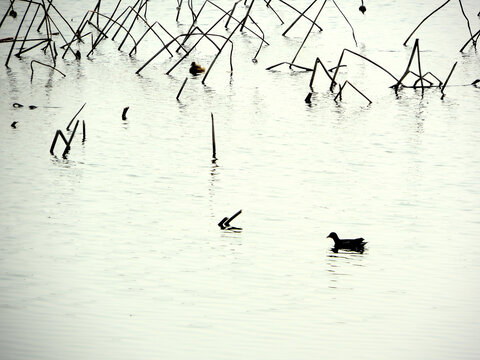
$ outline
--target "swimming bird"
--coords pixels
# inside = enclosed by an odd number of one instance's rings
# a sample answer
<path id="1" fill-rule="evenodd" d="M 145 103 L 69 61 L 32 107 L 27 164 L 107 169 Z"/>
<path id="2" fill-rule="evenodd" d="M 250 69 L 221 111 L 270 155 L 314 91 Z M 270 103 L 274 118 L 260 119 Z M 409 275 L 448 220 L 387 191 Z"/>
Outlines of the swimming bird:
<path id="1" fill-rule="evenodd" d="M 356 250 L 362 248 L 366 243 L 365 241 L 364 243 L 364 238 L 348 239 L 340 239 L 336 233 L 335 232 L 331 232 L 327 237 L 333 239 L 335 244 L 335 248 L 338 249 L 349 249 Z"/>
<path id="2" fill-rule="evenodd" d="M 190 67 L 189 72 L 194 75 L 197 75 L 201 73 L 205 72 L 205 68 L 195 62 L 192 62 Z"/>

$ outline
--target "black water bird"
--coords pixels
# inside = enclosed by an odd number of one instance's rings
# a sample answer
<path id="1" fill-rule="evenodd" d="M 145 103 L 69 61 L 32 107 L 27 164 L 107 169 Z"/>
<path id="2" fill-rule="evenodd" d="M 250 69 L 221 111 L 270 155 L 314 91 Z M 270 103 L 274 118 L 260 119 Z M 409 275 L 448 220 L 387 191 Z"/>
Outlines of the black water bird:
<path id="1" fill-rule="evenodd" d="M 230 226 L 230 222 L 234 219 L 239 215 L 241 214 L 242 210 L 240 210 L 237 212 L 229 218 L 228 217 L 224 217 L 218 224 L 219 228 L 223 230 L 231 230 L 233 231 L 238 230 L 242 230 L 242 228 Z"/>
<path id="2" fill-rule="evenodd" d="M 336 233 L 335 232 L 332 232 L 326 237 L 334 240 L 334 248 L 337 249 L 343 249 L 360 250 L 363 248 L 366 243 L 363 238 L 349 239 L 340 239 Z"/>
<path id="3" fill-rule="evenodd" d="M 190 67 L 189 72 L 194 75 L 197 75 L 201 73 L 205 72 L 205 68 L 195 62 L 192 62 Z"/>
<path id="4" fill-rule="evenodd" d="M 18 121 L 15 121 L 11 123 L 11 127 L 14 128 L 16 128 L 16 123 L 17 125 Z"/>

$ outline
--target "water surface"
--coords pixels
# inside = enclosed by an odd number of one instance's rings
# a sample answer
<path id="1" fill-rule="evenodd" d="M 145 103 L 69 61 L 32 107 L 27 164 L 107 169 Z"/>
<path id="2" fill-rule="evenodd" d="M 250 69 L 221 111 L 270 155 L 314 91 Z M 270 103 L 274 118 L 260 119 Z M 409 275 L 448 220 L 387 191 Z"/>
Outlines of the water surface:
<path id="1" fill-rule="evenodd" d="M 67 77 L 38 66 L 30 83 L 30 60 L 50 61 L 41 51 L 29 53 L 0 71 L 0 191 L 2 202 L 0 209 L 0 345 L 3 359 L 208 359 L 406 359 L 478 359 L 479 287 L 479 135 L 480 90 L 467 84 L 480 77 L 479 55 L 475 50 L 457 51 L 470 36 L 457 2 L 448 5 L 419 29 L 423 73 L 429 70 L 444 81 L 454 62 L 459 61 L 442 101 L 439 89 L 419 90 L 405 89 L 395 96 L 391 77 L 349 54 L 339 76 L 353 83 L 372 100 L 372 105 L 348 87 L 341 102 L 335 103 L 325 75 L 317 73 L 311 105 L 305 103 L 311 73 L 280 67 L 271 72 L 264 69 L 281 61 L 291 61 L 310 26 L 300 22 L 285 38 L 280 35 L 297 15 L 277 2 L 271 2 L 286 22 L 285 26 L 259 1 L 251 11 L 271 45 L 263 48 L 256 63 L 252 62 L 260 41 L 247 32 L 234 36 L 234 73 L 230 76 L 227 53 L 219 58 L 205 84 L 187 72 L 191 60 L 209 66 L 216 52 L 212 45 L 204 44 L 168 76 L 164 74 L 179 57 L 160 56 L 139 75 L 134 72 L 162 46 L 154 37 L 148 38 L 134 58 L 117 49 L 119 41 L 104 41 L 90 58 L 59 60 L 57 66 Z M 317 55 L 329 67 L 335 66 L 344 47 L 375 60 L 399 78 L 407 66 L 414 39 L 404 48 L 403 41 L 423 17 L 441 3 L 408 0 L 397 4 L 367 4 L 365 16 L 358 11 L 359 4 L 337 1 L 354 26 L 359 47 L 353 41 L 350 29 L 330 1 L 319 19 L 324 31 L 311 33 L 296 62 L 311 68 Z M 48 152 L 56 129 L 64 129 L 82 104 L 88 103 L 78 118 L 87 122 L 85 143 L 77 133 L 66 160 L 61 157 L 61 145 L 52 157 Z M 175 35 L 188 30 L 192 18 L 185 7 L 177 25 L 175 4 L 149 4 L 148 20 L 158 20 Z M 333 230 L 343 237 L 364 237 L 368 242 L 364 252 L 332 251 L 332 241 L 324 237 Z M 90 7 L 80 2 L 68 1 L 57 4 L 76 26 Z M 244 211 L 232 224 L 244 228 L 239 233 L 221 231 L 215 224 L 240 209 Z M 474 32 L 479 28 L 478 3 L 462 1 Z M 206 8 L 198 23 L 205 28 L 222 15 L 212 7 Z M 14 36 L 20 20 L 8 17 L 0 32 L 0 37 Z M 210 113 L 214 113 L 218 160 L 212 164 Z M 10 44 L 0 44 L 0 58 L 5 61 Z M 101 7 L 110 14 L 116 2 L 107 0 Z M 179 101 L 174 98 L 186 76 L 188 80 Z M 126 122 L 120 118 L 124 106 L 130 106 Z M 90 42 L 79 47 L 85 56 Z M 309 2 L 294 2 L 302 10 Z M 238 17 L 247 10 L 239 3 Z M 14 101 L 27 106 L 15 109 Z"/>

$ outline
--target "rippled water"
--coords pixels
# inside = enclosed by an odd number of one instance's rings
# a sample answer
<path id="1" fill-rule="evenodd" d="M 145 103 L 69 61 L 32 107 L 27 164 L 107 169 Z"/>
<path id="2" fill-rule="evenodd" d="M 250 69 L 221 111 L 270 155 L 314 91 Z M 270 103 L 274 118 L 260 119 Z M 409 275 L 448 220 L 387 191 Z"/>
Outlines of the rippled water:
<path id="1" fill-rule="evenodd" d="M 271 3 L 286 22 L 285 26 L 258 0 L 251 11 L 269 43 L 252 63 L 260 41 L 247 32 L 234 36 L 233 77 L 229 74 L 228 55 L 223 53 L 205 82 L 188 74 L 188 64 L 195 60 L 208 67 L 216 51 L 212 45 L 204 44 L 168 76 L 164 73 L 178 60 L 162 54 L 138 76 L 134 72 L 162 46 L 154 37 L 148 38 L 134 58 L 117 49 L 119 41 L 104 41 L 88 60 L 89 41 L 81 46 L 82 60 L 60 60 L 57 65 L 66 77 L 38 65 L 31 83 L 30 60 L 50 61 L 40 50 L 11 60 L 9 68 L 0 69 L 0 196 L 0 346 L 2 359 L 386 359 L 475 359 L 479 357 L 479 199 L 480 88 L 468 85 L 480 77 L 479 53 L 471 48 L 457 52 L 470 36 L 458 4 L 453 1 L 419 29 L 423 73 L 429 70 L 444 81 L 454 62 L 458 63 L 442 101 L 439 89 L 417 90 L 403 89 L 396 98 L 391 77 L 349 54 L 340 79 L 349 80 L 372 100 L 372 105 L 348 87 L 341 102 L 335 103 L 324 74 L 317 73 L 311 105 L 305 103 L 311 73 L 289 70 L 287 65 L 266 72 L 268 66 L 292 59 L 309 27 L 301 22 L 285 38 L 280 35 L 297 15 L 276 0 Z M 376 61 L 399 78 L 407 66 L 414 39 L 405 47 L 401 44 L 421 19 L 443 2 L 412 0 L 379 4 L 366 2 L 367 13 L 358 12 L 359 2 L 337 1 L 354 26 L 359 46 L 355 48 L 350 29 L 330 1 L 319 20 L 325 31 L 311 34 L 296 62 L 311 68 L 318 55 L 328 68 L 336 65 L 341 49 L 346 47 Z M 86 121 L 86 142 L 77 133 L 66 160 L 61 158 L 61 143 L 53 156 L 48 153 L 56 129 L 64 129 L 83 103 L 87 104 L 78 119 Z M 158 20 L 175 35 L 188 30 L 192 18 L 184 7 L 176 24 L 175 1 L 149 4 L 148 20 Z M 343 237 L 364 237 L 368 242 L 363 253 L 331 250 L 333 241 L 324 237 L 333 230 Z M 91 4 L 66 0 L 57 4 L 76 27 Z M 242 232 L 221 231 L 216 223 L 240 209 L 244 211 L 231 225 L 244 227 Z M 474 32 L 479 29 L 478 2 L 462 1 Z M 8 17 L 0 31 L 0 38 L 14 35 L 20 20 Z M 198 23 L 205 28 L 222 14 L 207 6 Z M 218 161 L 212 164 L 210 113 L 214 113 Z M 11 44 L 0 44 L 0 60 L 5 61 Z M 110 14 L 116 2 L 106 1 L 101 9 Z M 186 76 L 188 80 L 179 101 L 175 98 Z M 303 10 L 310 2 L 298 0 L 294 5 Z M 242 1 L 237 10 L 239 17 L 247 11 Z M 121 118 L 122 108 L 130 106 L 125 122 Z M 8 4 L 2 2 L 0 9 L 2 16 Z M 27 106 L 15 109 L 14 101 Z M 230 2 L 217 2 L 226 8 Z"/>

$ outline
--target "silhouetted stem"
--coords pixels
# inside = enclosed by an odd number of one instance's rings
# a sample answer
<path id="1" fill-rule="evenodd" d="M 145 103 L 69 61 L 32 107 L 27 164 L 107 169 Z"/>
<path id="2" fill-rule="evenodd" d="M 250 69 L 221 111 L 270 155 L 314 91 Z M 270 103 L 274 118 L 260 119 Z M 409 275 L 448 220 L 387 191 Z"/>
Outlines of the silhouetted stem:
<path id="1" fill-rule="evenodd" d="M 186 38 L 185 36 L 181 44 L 176 50 L 177 53 L 181 48 L 185 51 L 186 51 L 184 47 L 183 49 L 183 46 L 188 40 L 191 34 L 194 30 L 195 28 L 199 28 L 195 25 L 195 21 L 194 23 L 193 21 L 189 29 L 186 34 L 187 34 Z M 199 11 L 197 15 L 197 19 L 198 18 L 203 10 L 204 6 L 206 5 L 206 1 L 205 1 Z"/>
<path id="2" fill-rule="evenodd" d="M 96 47 L 102 41 L 104 37 L 106 38 L 107 36 L 105 32 L 104 32 L 107 27 L 110 23 L 111 21 L 116 22 L 112 19 L 117 10 L 120 4 L 121 0 L 119 0 L 111 16 L 109 17 L 99 13 L 100 12 L 96 11 L 97 16 L 97 20 L 100 15 L 108 19 L 107 23 L 105 24 L 103 28 L 100 32 L 97 38 L 92 46 L 92 48 L 88 54 L 87 53 L 87 57 L 91 55 Z"/>
<path id="3" fill-rule="evenodd" d="M 469 44 L 471 40 L 474 46 L 475 47 L 476 40 L 473 39 L 476 37 L 477 37 L 477 40 L 480 35 L 480 30 L 478 31 L 473 35 L 470 38 L 464 45 L 460 50 L 460 52 L 464 52 L 463 51 L 468 44 Z"/>
<path id="4" fill-rule="evenodd" d="M 330 81 L 334 80 L 333 79 L 322 62 L 321 62 L 320 58 L 317 57 L 315 61 L 314 67 L 309 86 L 313 91 L 313 84 L 316 73 L 316 71 L 318 63 L 321 65 L 326 75 L 329 77 Z"/>
<path id="5" fill-rule="evenodd" d="M 2 20 L 0 22 L 0 29 L 1 27 L 2 26 L 4 21 L 10 12 L 13 7 L 13 4 L 14 0 L 13 1 L 11 0 L 10 3 L 9 8 L 8 6 L 7 10 L 2 18 Z"/>
<path id="6" fill-rule="evenodd" d="M 256 63 L 257 61 L 257 59 L 256 59 L 258 55 L 261 50 L 264 40 L 264 33 L 263 31 L 258 24 L 254 21 L 252 17 L 250 15 L 250 19 L 252 22 L 258 29 L 261 32 L 262 36 L 262 42 L 261 42 L 257 51 L 252 61 Z M 233 45 L 232 46 L 233 48 Z"/>
<path id="7" fill-rule="evenodd" d="M 135 6 L 133 7 L 132 7 L 131 11 L 127 17 L 131 14 L 132 10 L 133 11 L 138 15 L 134 17 L 134 19 L 131 24 L 128 30 L 127 29 L 127 34 L 125 34 L 125 36 L 122 41 L 118 48 L 118 50 L 121 50 L 122 47 L 125 42 L 127 37 L 130 33 L 139 15 L 135 10 Z"/>
<path id="8" fill-rule="evenodd" d="M 284 64 L 288 64 L 290 68 L 292 67 L 296 67 L 306 71 L 312 71 L 312 69 L 302 66 L 298 65 L 288 62 L 282 62 L 271 66 L 267 68 L 266 69 L 266 70 L 270 70 L 274 68 Z"/>
<path id="9" fill-rule="evenodd" d="M 25 11 L 21 21 L 19 25 L 13 42 L 6 60 L 5 65 L 7 68 L 8 66 L 9 60 L 11 56 L 13 50 L 19 34 L 24 21 L 31 5 L 31 2 L 29 2 L 26 10 Z M 33 75 L 33 69 L 32 71 L 32 77 Z"/>
<path id="10" fill-rule="evenodd" d="M 127 116 L 126 115 L 129 109 L 129 107 L 125 107 L 122 112 L 122 120 L 127 120 Z"/>
<path id="11" fill-rule="evenodd" d="M 65 23 L 70 29 L 72 32 L 73 34 L 74 30 L 69 23 L 63 16 L 59 10 L 53 5 L 52 0 L 47 0 L 49 3 L 49 9 L 50 7 L 50 6 L 54 9 L 56 13 L 60 16 Z"/>
<path id="12" fill-rule="evenodd" d="M 362 96 L 371 104 L 373 102 L 365 95 L 352 84 L 348 81 L 347 81 L 350 86 L 354 89 Z"/>
<path id="13" fill-rule="evenodd" d="M 188 79 L 188 77 L 186 77 L 177 95 L 176 100 L 178 101 L 181 94 L 186 83 Z"/>
<path id="14" fill-rule="evenodd" d="M 218 225 L 222 230 L 225 229 L 225 225 L 224 224 L 228 219 L 228 217 L 224 217 L 218 224 Z"/>
<path id="15" fill-rule="evenodd" d="M 180 0 L 177 7 L 177 11 L 176 22 L 178 22 L 180 12 L 182 3 L 183 3 L 183 0 Z"/>
<path id="16" fill-rule="evenodd" d="M 337 101 L 337 98 L 340 98 L 340 101 L 342 101 L 342 93 L 343 89 L 346 85 L 347 81 L 345 81 L 343 85 L 340 85 L 340 87 L 339 91 L 336 96 L 335 95 L 334 101 Z"/>
<path id="17" fill-rule="evenodd" d="M 245 17 L 242 21 L 242 26 L 241 24 L 240 32 L 242 32 L 246 22 L 249 16 L 251 10 L 253 6 L 255 0 L 252 0 L 252 1 L 249 6 L 247 12 L 246 16 Z"/>
<path id="18" fill-rule="evenodd" d="M 231 221 L 233 221 L 237 216 L 241 214 L 242 210 L 240 210 L 237 212 L 232 216 L 225 222 L 224 223 L 225 226 L 229 226 Z"/>
<path id="19" fill-rule="evenodd" d="M 302 16 L 310 22 L 314 24 L 314 26 L 318 27 L 319 31 L 323 31 L 323 29 L 312 20 L 308 17 L 305 15 L 304 15 L 305 13 L 317 0 L 314 1 L 303 13 L 288 3 L 282 0 L 278 0 L 282 3 L 286 5 L 297 12 L 298 13 L 302 15 L 299 17 L 303 17 Z M 281 35 L 285 35 L 287 33 L 285 32 Z M 290 25 L 293 26 L 294 24 Z"/>
<path id="20" fill-rule="evenodd" d="M 85 142 L 86 138 L 86 125 L 84 120 L 82 120 L 82 143 Z"/>
<path id="21" fill-rule="evenodd" d="M 422 96 L 423 98 L 424 91 L 423 76 L 422 77 L 421 67 L 420 54 L 419 47 L 419 43 L 418 45 L 419 40 L 417 39 L 416 39 L 417 57 L 418 66 L 419 74 L 420 81 L 422 90 Z"/>
<path id="22" fill-rule="evenodd" d="M 466 14 L 465 13 L 462 2 L 462 0 L 459 0 L 460 7 L 463 15 L 465 18 L 467 22 L 467 26 L 469 30 L 470 36 L 473 37 L 472 31 L 471 29 L 469 20 Z"/>
<path id="23" fill-rule="evenodd" d="M 282 24 L 283 26 L 284 22 L 277 12 L 274 10 L 272 6 L 270 6 L 270 4 L 271 0 L 268 1 L 264 0 L 264 1 L 266 4 L 267 8 L 271 9 L 272 11 L 277 17 L 281 22 L 281 26 Z"/>
<path id="24" fill-rule="evenodd" d="M 41 5 L 37 3 L 37 7 L 31 21 L 26 33 L 24 37 L 24 39 L 20 47 L 20 49 L 16 55 L 19 56 L 19 54 L 21 54 L 26 41 L 29 33 L 33 24 L 35 20 L 39 9 Z"/>
<path id="25" fill-rule="evenodd" d="M 57 69 L 53 66 L 46 64 L 40 62 L 36 60 L 32 60 L 30 64 L 31 70 L 32 71 L 31 78 L 31 82 L 33 79 L 34 71 L 33 67 L 33 63 L 37 63 L 50 68 L 58 72 L 65 77 L 67 76 L 64 73 Z"/>
<path id="26" fill-rule="evenodd" d="M 202 84 L 205 84 L 205 81 L 214 64 L 219 56 L 223 49 L 230 40 L 230 39 L 238 28 L 240 26 L 241 26 L 239 22 L 237 25 L 225 41 L 214 58 L 212 62 L 208 68 L 202 80 Z M 233 71 L 232 64 L 231 62 L 231 71 Z M 232 54 L 230 57 L 230 61 L 232 61 Z M 248 16 L 248 12 L 246 16 L 247 18 Z M 232 45 L 232 51 L 233 49 L 233 43 Z"/>
<path id="27" fill-rule="evenodd" d="M 312 92 L 311 92 L 307 94 L 307 96 L 304 101 L 309 104 L 311 103 Z"/>
<path id="28" fill-rule="evenodd" d="M 202 31 L 202 34 L 199 40 L 194 44 L 192 48 L 187 51 L 186 54 L 183 55 L 181 59 L 176 62 L 173 67 L 168 70 L 166 74 L 168 75 L 183 59 L 187 57 L 190 53 L 203 38 L 206 37 L 209 32 L 227 15 L 225 14 L 224 14 L 204 33 Z"/>
<path id="29" fill-rule="evenodd" d="M 209 0 L 207 0 L 205 1 L 214 6 L 220 10 L 225 14 L 227 15 L 231 14 L 231 10 L 227 12 L 228 11 L 226 11 L 216 4 Z M 262 37 L 250 29 L 246 26 L 244 26 L 245 29 L 249 31 L 254 35 L 261 39 L 266 45 L 270 45 L 269 44 L 266 40 L 262 39 Z M 231 17 L 234 21 L 239 22 L 241 22 L 240 21 L 231 15 Z"/>
<path id="30" fill-rule="evenodd" d="M 449 75 L 448 75 L 446 80 L 441 89 L 442 94 L 444 94 L 444 90 L 447 85 L 448 82 L 457 64 L 457 62 L 455 62 L 450 71 Z"/>
<path id="31" fill-rule="evenodd" d="M 88 11 L 84 16 L 76 31 L 75 31 L 71 41 L 67 44 L 67 48 L 65 50 L 63 56 L 62 54 L 62 59 L 63 59 L 68 51 L 75 40 L 76 38 L 81 41 L 81 34 L 80 29 L 82 26 L 88 14 Z"/>
<path id="32" fill-rule="evenodd" d="M 211 113 L 211 117 L 212 133 L 212 158 L 216 160 L 216 147 L 215 136 L 214 119 L 213 113 Z"/>
<path id="33" fill-rule="evenodd" d="M 419 27 L 430 17 L 450 2 L 450 0 L 448 0 L 436 9 L 422 20 L 407 38 L 403 44 L 405 47 L 409 40 Z"/>
<path id="34" fill-rule="evenodd" d="M 350 27 L 352 31 L 352 35 L 356 45 L 357 47 L 358 45 L 355 35 L 353 27 L 349 21 L 340 8 L 335 1 L 336 0 L 332 0 L 332 1 L 339 11 L 346 21 Z"/>
<path id="35" fill-rule="evenodd" d="M 52 142 L 50 150 L 50 154 L 55 154 L 53 153 L 58 137 L 60 136 L 64 142 L 67 147 L 68 145 L 68 141 L 64 135 L 61 130 L 57 130 L 55 134 L 54 138 Z"/>
<path id="36" fill-rule="evenodd" d="M 411 65 L 417 49 L 418 45 L 418 39 L 416 39 L 407 67 L 407 68 L 402 76 L 393 87 L 397 90 L 399 86 L 402 82 L 404 78 L 408 75 L 409 71 Z"/>
<path id="37" fill-rule="evenodd" d="M 27 52 L 39 46 L 48 41 L 51 41 L 48 39 L 44 39 L 42 40 L 38 40 L 40 41 L 36 44 L 15 54 L 15 56 L 20 57 L 22 54 Z M 26 40 L 29 41 L 31 40 Z"/>
<path id="38" fill-rule="evenodd" d="M 79 124 L 79 120 L 77 120 L 74 128 L 69 140 L 68 141 L 67 145 L 62 155 L 64 158 L 69 151 L 71 147 L 71 144 L 73 140 L 75 134 Z"/>
<path id="39" fill-rule="evenodd" d="M 318 17 L 322 11 L 325 5 L 327 0 L 324 0 L 324 1 L 313 22 L 301 45 L 298 50 L 293 59 L 291 62 L 291 63 L 295 63 L 295 61 L 299 53 L 306 41 L 311 32 L 316 21 Z M 290 66 L 291 68 L 291 65 Z"/>
<path id="40" fill-rule="evenodd" d="M 231 11 L 228 17 L 227 21 L 225 25 L 225 28 L 228 28 L 228 25 L 232 17 L 238 3 L 242 1 L 240 0 L 235 2 Z"/>
<path id="41" fill-rule="evenodd" d="M 300 14 L 292 23 L 282 34 L 282 36 L 285 36 L 288 32 L 298 21 L 300 19 L 305 16 L 304 14 L 318 1 L 316 0 L 315 0 L 301 13 Z M 313 21 L 310 22 L 314 23 Z"/>
<path id="42" fill-rule="evenodd" d="M 87 54 L 87 58 L 90 55 L 102 39 L 98 39 L 100 38 L 100 35 L 102 35 L 107 38 L 106 33 L 102 33 L 105 28 L 104 29 L 99 31 L 101 32 L 90 52 Z M 125 31 L 127 31 L 127 36 L 130 36 L 134 44 L 134 48 L 136 48 L 137 44 L 137 43 L 134 38 L 127 29 L 124 28 Z M 106 15 L 100 14 L 99 15 L 106 18 L 115 23 L 116 23 L 116 21 Z M 118 24 L 119 26 L 123 28 L 124 27 L 120 24 Z"/>
<path id="43" fill-rule="evenodd" d="M 85 107 L 86 103 L 84 103 L 72 119 L 69 123 L 67 127 L 66 128 L 67 131 L 71 130 L 70 129 L 70 127 L 73 122 L 78 115 L 83 109 Z"/>
<path id="44" fill-rule="evenodd" d="M 161 38 L 155 31 L 153 28 L 154 25 L 158 24 L 158 22 L 156 22 L 151 25 L 148 25 L 148 23 L 146 23 L 149 27 L 145 32 L 139 39 L 135 45 L 134 45 L 129 53 L 129 56 L 131 56 L 134 50 L 136 53 L 136 50 L 138 46 L 143 39 L 147 34 L 150 30 L 151 31 L 155 34 L 162 44 L 163 45 L 165 45 L 165 43 Z M 168 48 L 166 50 L 169 52 L 172 57 L 173 57 L 173 55 Z"/>

